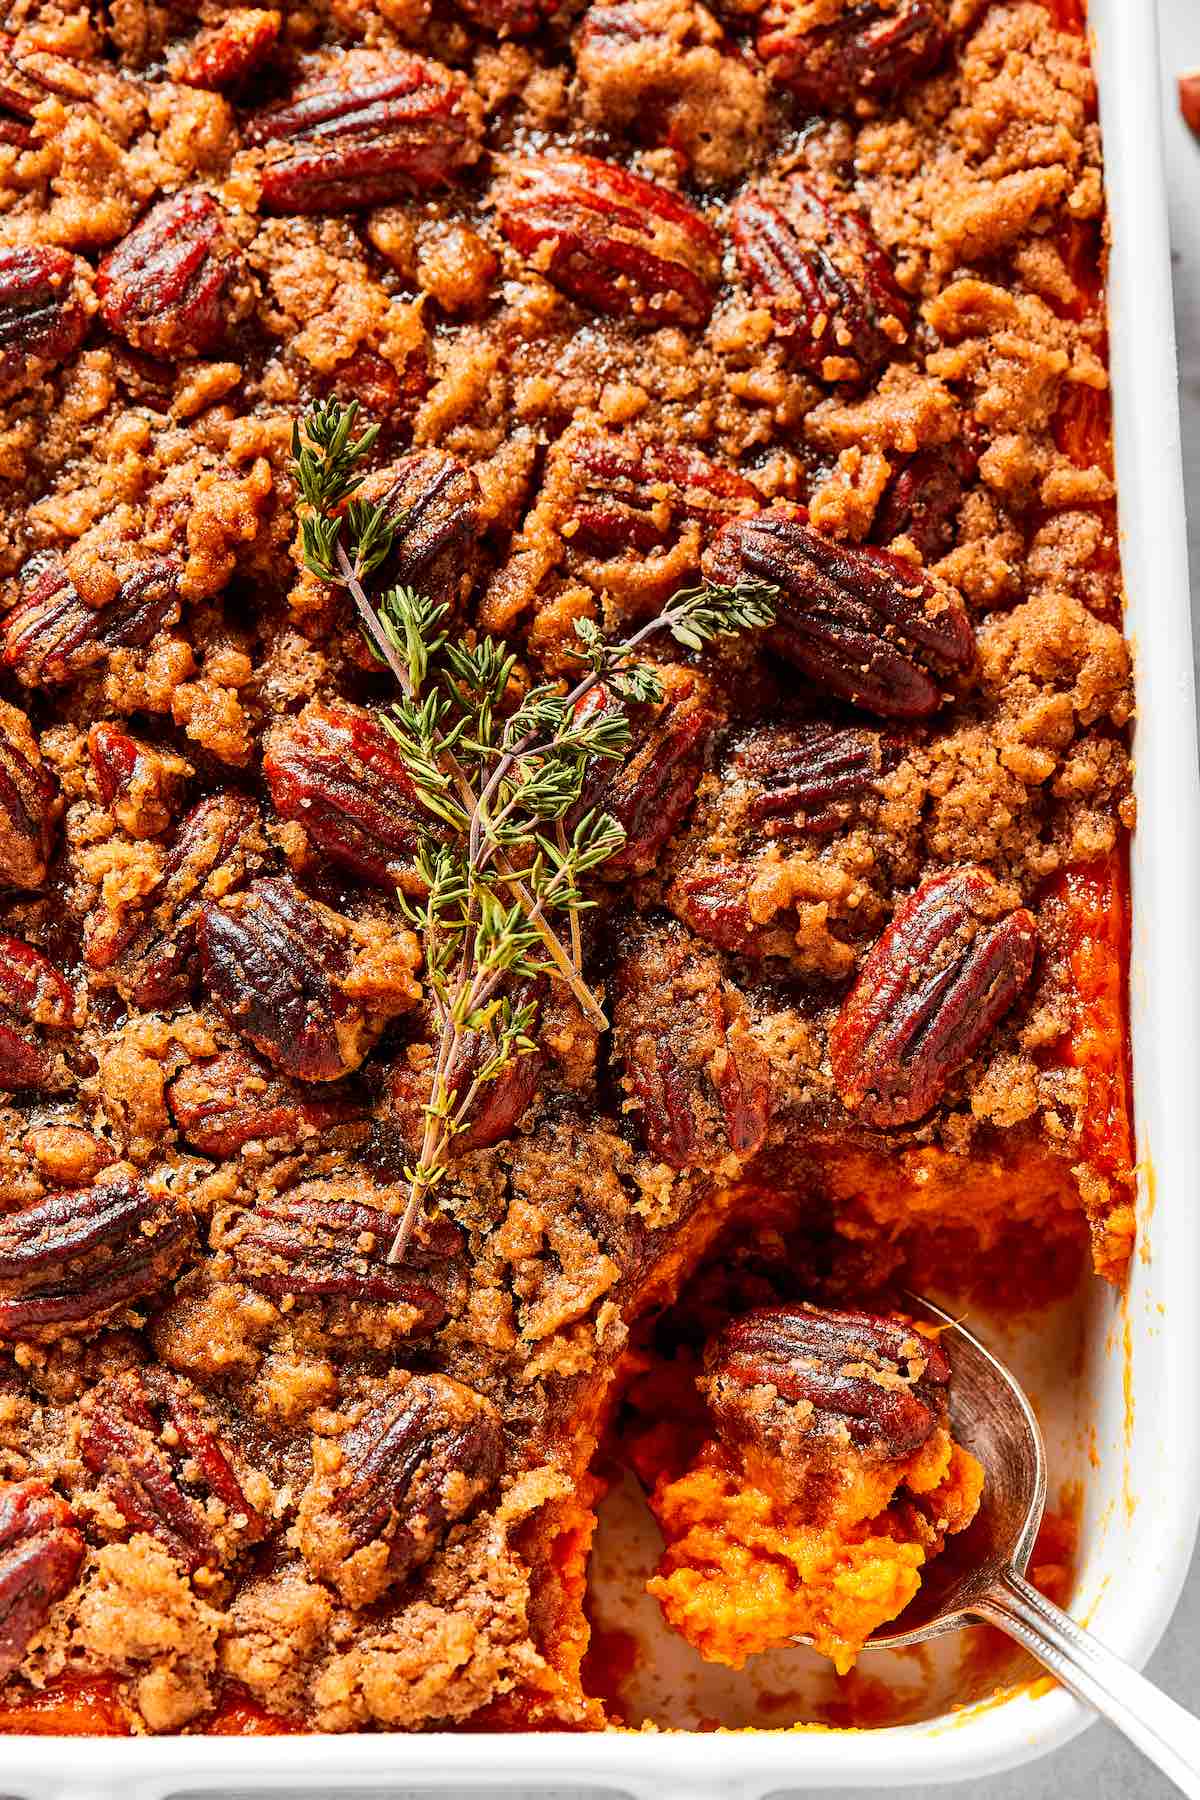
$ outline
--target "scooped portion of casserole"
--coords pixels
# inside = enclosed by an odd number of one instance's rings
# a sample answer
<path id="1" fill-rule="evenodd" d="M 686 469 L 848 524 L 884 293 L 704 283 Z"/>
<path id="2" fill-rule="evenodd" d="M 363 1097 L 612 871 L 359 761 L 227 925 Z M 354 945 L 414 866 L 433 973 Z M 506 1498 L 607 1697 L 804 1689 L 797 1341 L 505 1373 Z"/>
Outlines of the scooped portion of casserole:
<path id="1" fill-rule="evenodd" d="M 1120 1283 L 1135 1233 L 1125 1015 L 1131 687 L 1121 608 L 1105 367 L 1103 183 L 1093 84 L 1076 0 L 332 0 L 269 8 L 203 0 L 10 0 L 0 30 L 0 1731 L 128 1732 L 602 1729 L 616 1718 L 582 1675 L 593 1510 L 615 1457 L 635 1468 L 666 1545 L 642 1573 L 684 1639 L 726 1664 L 800 1635 L 844 1669 L 972 1518 L 985 1477 L 948 1429 L 948 1352 L 905 1313 L 907 1290 L 1037 1313 L 1092 1267 Z"/>
<path id="2" fill-rule="evenodd" d="M 966 1529 L 977 1511 L 985 1473 L 976 1459 L 952 1439 L 947 1418 L 951 1366 L 944 1347 L 902 1317 L 801 1308 L 760 1308 L 741 1315 L 707 1347 L 702 1387 L 714 1433 L 682 1475 L 661 1477 L 650 1500 L 668 1545 L 659 1573 L 649 1585 L 670 1621 L 705 1657 L 738 1667 L 752 1654 L 804 1636 L 844 1674 L 872 1632 L 895 1618 L 916 1594 L 923 1565 L 943 1548 L 946 1536 Z"/>

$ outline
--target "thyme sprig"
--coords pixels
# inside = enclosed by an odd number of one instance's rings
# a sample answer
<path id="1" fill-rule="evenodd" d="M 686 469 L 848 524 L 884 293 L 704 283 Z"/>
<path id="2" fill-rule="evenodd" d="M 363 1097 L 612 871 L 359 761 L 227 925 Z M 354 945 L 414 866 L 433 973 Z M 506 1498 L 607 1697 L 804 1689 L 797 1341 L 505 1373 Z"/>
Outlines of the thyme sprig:
<path id="1" fill-rule="evenodd" d="M 373 655 L 391 671 L 400 693 L 380 718 L 397 743 L 429 825 L 417 852 L 424 897 L 399 902 L 422 941 L 426 981 L 438 1034 L 420 1152 L 404 1173 L 409 1190 L 388 1258 L 399 1261 L 426 1199 L 446 1183 L 456 1140 L 468 1128 L 481 1092 L 537 1047 L 532 1036 L 537 1001 L 512 998 L 526 984 L 546 978 L 563 981 L 598 1028 L 608 1024 L 598 999 L 583 977 L 580 917 L 594 903 L 586 881 L 625 841 L 624 829 L 613 816 L 583 805 L 586 777 L 597 759 L 621 760 L 631 742 L 626 709 L 579 705 L 601 683 L 631 703 L 658 703 L 664 696 L 658 674 L 636 654 L 652 637 L 667 635 L 687 649 L 771 624 L 776 590 L 771 583 L 703 584 L 677 593 L 662 612 L 619 643 L 607 643 L 592 620 L 576 621 L 574 652 L 583 672 L 572 687 L 541 683 L 520 694 L 517 656 L 501 641 L 449 634 L 446 607 L 407 586 L 393 586 L 372 597 L 366 583 L 384 566 L 404 521 L 358 495 L 376 427 L 355 434 L 359 407 L 330 400 L 311 407 L 293 432 L 294 473 L 303 503 L 300 522 L 304 562 L 319 578 L 349 591 Z"/>

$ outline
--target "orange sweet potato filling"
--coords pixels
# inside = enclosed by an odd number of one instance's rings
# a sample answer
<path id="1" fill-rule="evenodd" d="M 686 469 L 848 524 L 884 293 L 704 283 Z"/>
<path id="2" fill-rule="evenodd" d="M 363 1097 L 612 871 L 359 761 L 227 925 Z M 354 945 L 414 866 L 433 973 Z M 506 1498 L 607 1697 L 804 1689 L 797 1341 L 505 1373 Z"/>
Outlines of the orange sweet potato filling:
<path id="1" fill-rule="evenodd" d="M 668 1543 L 658 1574 L 648 1585 L 672 1625 L 708 1659 L 740 1668 L 749 1656 L 805 1636 L 845 1674 L 872 1633 L 896 1617 L 917 1593 L 922 1565 L 941 1548 L 946 1535 L 964 1530 L 978 1509 L 985 1474 L 978 1461 L 941 1429 L 906 1462 L 864 1469 L 840 1496 L 836 1517 L 821 1525 L 807 1524 L 789 1515 L 789 1507 L 728 1462 L 717 1444 L 706 1445 L 697 1464 L 679 1479 L 658 1484 L 651 1503 Z"/>

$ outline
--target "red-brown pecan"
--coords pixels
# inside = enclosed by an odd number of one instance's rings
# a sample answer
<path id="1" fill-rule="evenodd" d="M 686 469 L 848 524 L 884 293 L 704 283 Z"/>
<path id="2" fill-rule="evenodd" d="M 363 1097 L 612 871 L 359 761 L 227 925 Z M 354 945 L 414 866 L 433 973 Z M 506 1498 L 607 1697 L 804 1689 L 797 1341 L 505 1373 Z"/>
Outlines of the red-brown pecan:
<path id="1" fill-rule="evenodd" d="M 753 875 L 753 868 L 740 860 L 726 864 L 685 869 L 672 884 L 667 899 L 673 913 L 701 939 L 729 953 L 756 956 L 768 955 L 776 947 L 772 938 L 765 937 L 763 928 L 752 918 L 749 902 L 749 888 Z M 782 941 L 778 946 L 781 951 L 787 947 Z"/>
<path id="2" fill-rule="evenodd" d="M 790 359 L 824 382 L 837 383 L 867 381 L 905 344 L 912 316 L 909 301 L 897 284 L 891 260 L 878 241 L 865 215 L 849 199 L 824 195 L 810 180 L 796 174 L 780 187 L 746 190 L 731 208 L 730 227 L 741 273 L 750 293 L 770 311 L 776 334 Z"/>
<path id="3" fill-rule="evenodd" d="M 463 1131 L 454 1138 L 452 1149 L 457 1156 L 490 1147 L 510 1137 L 538 1093 L 544 1067 L 544 1057 L 540 1049 L 516 1055 L 498 1077 L 481 1085 Z M 399 1060 L 388 1075 L 387 1089 L 393 1112 L 405 1140 L 414 1154 L 420 1147 L 425 1124 L 424 1107 L 430 1096 L 433 1052 L 423 1059 Z M 447 1092 L 457 1100 L 495 1049 L 491 1036 L 473 1030 L 462 1033 L 457 1054 L 446 1075 Z M 545 982 L 522 981 L 513 985 L 509 998 L 514 1009 L 545 998 Z"/>
<path id="4" fill-rule="evenodd" d="M 245 1546 L 265 1537 L 268 1524 L 248 1498 L 228 1445 L 222 1440 L 196 1388 L 165 1367 L 142 1370 L 126 1370 L 101 1382 L 83 1400 L 79 1452 L 86 1467 L 101 1478 L 106 1494 L 131 1531 L 152 1534 L 191 1571 L 224 1566 Z"/>
<path id="5" fill-rule="evenodd" d="M 134 1301 L 157 1293 L 177 1272 L 192 1242 L 189 1217 L 172 1202 L 116 1168 L 91 1189 L 57 1192 L 22 1210 L 0 1216 L 0 1340 L 36 1341 L 96 1326 Z"/>
<path id="6" fill-rule="evenodd" d="M 410 432 L 413 418 L 432 385 L 428 341 L 423 337 L 394 361 L 388 361 L 374 352 L 361 347 L 317 383 L 321 393 L 330 394 L 346 403 L 356 400 L 364 411 L 380 424 L 384 441 L 388 442 Z"/>
<path id="7" fill-rule="evenodd" d="M 772 648 L 822 689 L 880 716 L 912 721 L 929 716 L 942 704 L 946 678 L 965 675 L 974 664 L 975 644 L 968 617 L 958 592 L 913 564 L 878 549 L 834 543 L 809 528 L 802 509 L 779 504 L 750 519 L 731 523 L 722 530 L 701 562 L 706 575 L 718 583 L 756 577 L 774 582 L 779 588 L 775 625 L 767 637 Z"/>
<path id="8" fill-rule="evenodd" d="M 19 708 L 0 701 L 0 885 L 30 891 L 40 888 L 45 881 L 56 822 L 63 808 L 57 785 L 44 765 L 29 719 Z"/>
<path id="9" fill-rule="evenodd" d="M 320 1096 L 281 1077 L 244 1048 L 226 1052 L 206 1062 L 189 1064 L 166 1091 L 169 1109 L 183 1139 L 201 1154 L 221 1159 L 234 1158 L 250 1142 L 294 1148 L 339 1125 L 349 1124 L 365 1116 L 365 1106 L 343 1092 Z"/>
<path id="10" fill-rule="evenodd" d="M 634 927 L 617 927 L 615 939 L 622 949 L 614 970 L 613 1048 L 645 1146 L 652 1156 L 676 1169 L 717 1167 L 729 1158 L 753 1156 L 765 1139 L 771 1112 L 769 1069 L 763 1054 L 749 1032 L 742 996 L 723 979 L 718 961 L 677 925 L 652 923 Z"/>
<path id="11" fill-rule="evenodd" d="M 838 727 L 812 719 L 794 724 L 763 727 L 749 734 L 735 750 L 731 769 L 746 789 L 741 817 L 768 839 L 827 834 L 843 829 L 856 815 L 862 798 L 872 792 L 885 764 L 879 733 L 863 728 Z"/>
<path id="12" fill-rule="evenodd" d="M 854 112 L 888 100 L 935 67 L 951 42 L 946 0 L 847 0 L 841 15 L 829 23 L 796 29 L 797 0 L 770 0 L 763 14 L 756 47 L 772 81 L 787 88 L 801 105 L 817 111 Z"/>
<path id="13" fill-rule="evenodd" d="M 280 11 L 246 7 L 233 7 L 220 22 L 202 29 L 190 43 L 180 48 L 170 60 L 169 67 L 172 81 L 212 91 L 235 91 L 267 60 L 279 36 L 282 20 Z"/>
<path id="14" fill-rule="evenodd" d="M 415 865 L 420 833 L 436 831 L 436 821 L 422 807 L 397 745 L 375 716 L 347 703 L 312 701 L 298 717 L 279 720 L 264 737 L 263 769 L 275 807 L 282 817 L 302 823 L 309 838 L 335 863 L 365 881 L 393 892 L 398 887 L 417 893 L 421 886 Z"/>
<path id="15" fill-rule="evenodd" d="M 242 266 L 239 252 L 227 230 L 222 209 L 202 190 L 189 190 L 160 201 L 101 263 L 96 280 L 101 316 L 108 329 L 145 354 L 170 359 L 199 355 L 213 348 L 226 334 L 230 311 L 229 291 Z"/>
<path id="16" fill-rule="evenodd" d="M 6 394 L 68 360 L 84 338 L 88 316 L 77 265 L 70 254 L 54 247 L 33 245 L 0 247 L 0 395 Z"/>
<path id="17" fill-rule="evenodd" d="M 287 878 L 261 878 L 227 904 L 205 903 L 199 929 L 205 987 L 236 1029 L 282 1073 L 304 1081 L 334 1081 L 358 1066 L 374 1043 L 386 1015 L 374 1015 L 346 989 L 355 953 L 348 923 L 338 915 L 310 900 Z"/>
<path id="18" fill-rule="evenodd" d="M 830 1057 L 835 1083 L 846 1106 L 867 1124 L 878 1127 L 899 1126 L 921 1118 L 937 1103 L 949 1081 L 983 1044 L 1030 980 L 1038 943 L 1037 923 L 1027 909 L 1010 905 L 993 877 L 981 868 L 966 865 L 932 876 L 898 907 L 887 929 L 868 955 L 830 1033 Z"/>
<path id="19" fill-rule="evenodd" d="M 46 1623 L 53 1607 L 74 1586 L 85 1548 L 70 1508 L 43 1481 L 34 1479 L 0 1483 L 0 1685 L 23 1659 L 32 1640 Z"/>
<path id="20" fill-rule="evenodd" d="M 796 939 L 773 908 L 756 918 L 753 900 L 757 878 L 769 868 L 762 854 L 773 842 L 821 836 L 845 829 L 862 816 L 885 766 L 885 744 L 877 732 L 810 720 L 757 728 L 740 741 L 723 766 L 719 790 L 706 801 L 694 840 L 680 861 L 666 897 L 671 910 L 700 937 L 726 951 L 756 958 L 794 953 Z"/>
<path id="21" fill-rule="evenodd" d="M 247 798 L 229 790 L 208 794 L 187 813 L 165 858 L 161 880 L 139 905 L 113 917 L 105 915 L 89 929 L 84 957 L 93 971 L 112 969 L 113 985 L 138 1007 L 152 1009 L 178 1005 L 191 993 L 199 971 L 197 928 L 201 905 L 210 894 L 227 895 L 244 882 L 255 863 L 261 843 L 258 808 Z"/>
<path id="22" fill-rule="evenodd" d="M 635 434 L 619 434 L 585 426 L 568 433 L 556 449 L 556 468 L 568 495 L 560 530 L 568 546 L 571 565 L 604 587 L 613 562 L 630 557 L 642 566 L 663 558 L 666 578 L 675 581 L 696 567 L 702 547 L 725 521 L 757 511 L 763 502 L 753 484 L 734 470 L 718 465 L 693 446 L 650 441 Z"/>
<path id="23" fill-rule="evenodd" d="M 388 585 L 408 585 L 451 607 L 468 597 L 475 573 L 480 526 L 481 492 L 477 476 L 458 460 L 437 449 L 416 450 L 371 475 L 362 486 L 363 497 L 383 506 L 395 531 L 391 551 L 378 579 Z"/>
<path id="24" fill-rule="evenodd" d="M 473 22 L 505 37 L 528 36 L 545 23 L 566 9 L 567 0 L 459 0 L 459 10 Z"/>
<path id="25" fill-rule="evenodd" d="M 414 1315 L 404 1334 L 415 1337 L 435 1332 L 446 1317 L 446 1305 L 437 1291 L 414 1272 L 421 1245 L 413 1242 L 414 1259 L 392 1265 L 386 1258 L 398 1222 L 395 1217 L 314 1182 L 281 1196 L 265 1197 L 244 1214 L 228 1238 L 240 1278 L 253 1288 L 272 1297 L 297 1296 L 380 1303 L 408 1309 Z M 447 1254 L 452 1254 L 460 1235 L 451 1224 L 452 1244 Z"/>
<path id="26" fill-rule="evenodd" d="M 905 1317 L 799 1306 L 758 1309 L 733 1320 L 705 1349 L 706 1391 L 710 1410 L 722 1436 L 735 1443 L 782 1452 L 810 1453 L 822 1438 L 842 1447 L 847 1439 L 860 1450 L 887 1459 L 905 1458 L 921 1447 L 946 1418 L 951 1365 L 942 1346 L 920 1334 Z"/>
<path id="27" fill-rule="evenodd" d="M 307 58 L 299 84 L 287 98 L 254 114 L 246 124 L 247 140 L 270 151 L 260 176 L 263 207 L 279 214 L 354 211 L 449 185 L 480 156 L 483 110 L 478 97 L 462 79 L 441 65 L 402 51 L 355 48 Z"/>
<path id="28" fill-rule="evenodd" d="M 612 815 L 625 829 L 625 844 L 604 863 L 600 872 L 610 880 L 648 873 L 691 806 L 720 717 L 702 686 L 684 670 L 663 670 L 666 697 L 660 707 L 631 706 L 602 684 L 579 702 L 579 713 L 622 712 L 631 717 L 631 747 L 622 761 L 597 757 L 585 780 L 581 801 L 566 822 L 569 830 L 585 813 L 595 810 Z"/>
<path id="29" fill-rule="evenodd" d="M 17 41 L 10 33 L 0 33 L 0 143 L 27 150 L 34 142 L 32 126 L 36 107 L 46 96 L 45 88 L 22 67 L 22 59 L 17 54 Z"/>
<path id="30" fill-rule="evenodd" d="M 192 772 L 189 763 L 172 751 L 155 748 L 139 740 L 116 723 L 106 721 L 92 725 L 87 743 L 101 801 L 125 831 L 138 839 L 161 836 L 175 821 L 184 784 Z"/>
<path id="31" fill-rule="evenodd" d="M 315 1575 L 330 1582 L 350 1605 L 368 1604 L 429 1559 L 451 1525 L 465 1517 L 498 1480 L 505 1459 L 501 1420 L 491 1403 L 472 1389 L 439 1374 L 412 1374 L 392 1397 L 371 1409 L 336 1443 L 318 1441 L 315 1447 L 316 1471 L 300 1503 L 297 1528 L 301 1551 Z"/>
<path id="32" fill-rule="evenodd" d="M 60 1086 L 56 1071 L 53 1034 L 74 1030 L 79 1023 L 74 993 L 64 977 L 41 952 L 16 937 L 0 935 L 0 1091 Z"/>
<path id="33" fill-rule="evenodd" d="M 934 562 L 951 548 L 966 485 L 974 475 L 977 459 L 961 440 L 946 447 L 918 452 L 895 472 L 883 494 L 872 523 L 871 540 L 884 546 L 903 536 L 913 543 L 926 563 Z"/>
<path id="34" fill-rule="evenodd" d="M 720 278 L 721 240 L 701 214 L 671 191 L 594 157 L 559 153 L 513 158 L 507 165 L 497 198 L 497 219 L 505 235 L 539 272 L 579 301 L 597 311 L 643 324 L 703 325 L 709 317 Z"/>
<path id="35" fill-rule="evenodd" d="M 106 564 L 89 571 L 89 580 L 75 579 L 61 558 L 36 555 L 22 572 L 20 597 L 0 623 L 1 661 L 26 686 L 65 684 L 101 661 L 114 649 L 143 647 L 179 616 L 179 564 L 173 559 L 122 546 L 113 566 Z"/>

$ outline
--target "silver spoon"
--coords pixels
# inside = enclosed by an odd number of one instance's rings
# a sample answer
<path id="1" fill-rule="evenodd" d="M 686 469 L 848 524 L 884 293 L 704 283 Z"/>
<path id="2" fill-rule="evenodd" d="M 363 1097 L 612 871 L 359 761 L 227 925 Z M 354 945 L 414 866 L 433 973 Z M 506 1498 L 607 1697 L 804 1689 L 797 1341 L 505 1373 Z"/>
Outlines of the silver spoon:
<path id="1" fill-rule="evenodd" d="M 896 1649 L 916 1645 L 980 1620 L 998 1627 L 1025 1648 L 1067 1688 L 1121 1730 L 1190 1800 L 1200 1800 L 1200 1722 L 1107 1649 L 1024 1579 L 1045 1508 L 1047 1484 L 1044 1444 L 1036 1417 L 1012 1373 L 967 1330 L 934 1304 L 919 1298 L 919 1307 L 954 1330 L 948 1343 L 953 1369 L 950 1411 L 955 1437 L 978 1457 L 987 1474 L 979 1515 L 961 1540 L 962 1558 L 934 1560 L 916 1597 L 900 1617 L 905 1629 L 873 1635 L 870 1647 Z"/>

